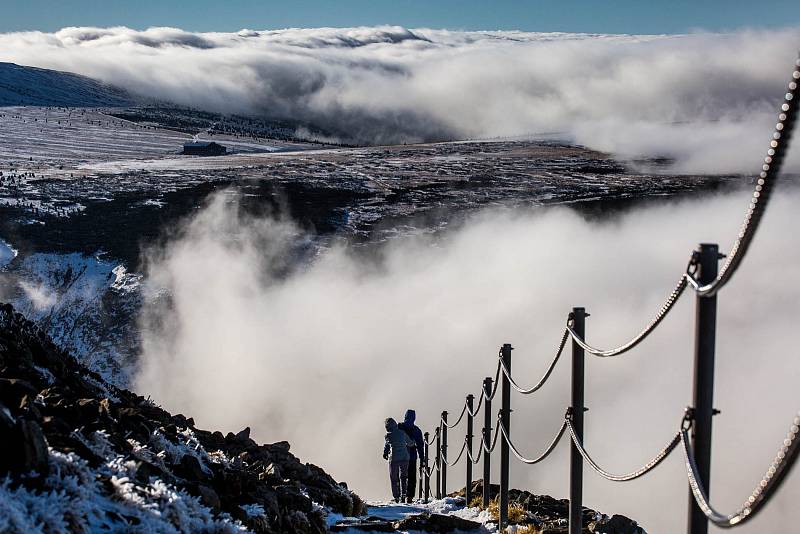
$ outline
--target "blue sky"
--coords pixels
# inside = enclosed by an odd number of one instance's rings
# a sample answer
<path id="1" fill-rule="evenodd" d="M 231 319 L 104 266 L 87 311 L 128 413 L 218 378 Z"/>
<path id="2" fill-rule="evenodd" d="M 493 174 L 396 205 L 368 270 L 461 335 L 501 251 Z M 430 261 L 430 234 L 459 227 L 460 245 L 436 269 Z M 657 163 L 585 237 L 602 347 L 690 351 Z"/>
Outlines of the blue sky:
<path id="1" fill-rule="evenodd" d="M 611 33 L 682 33 L 695 30 L 723 31 L 747 27 L 780 27 L 800 24 L 800 11 L 797 0 L 728 1 L 714 0 L 699 1 L 675 0 L 657 2 L 648 0 L 627 0 L 611 1 L 589 0 L 493 1 L 471 0 L 289 0 L 280 1 L 262 0 L 134 0 L 0 0 L 0 31 L 38 30 L 53 31 L 66 26 L 110 26 L 123 25 L 138 29 L 154 26 L 173 26 L 192 31 L 233 31 L 244 28 L 267 29 L 291 27 L 348 26 L 388 24 L 407 26 L 458 29 L 518 29 L 532 31 L 557 31 Z"/>

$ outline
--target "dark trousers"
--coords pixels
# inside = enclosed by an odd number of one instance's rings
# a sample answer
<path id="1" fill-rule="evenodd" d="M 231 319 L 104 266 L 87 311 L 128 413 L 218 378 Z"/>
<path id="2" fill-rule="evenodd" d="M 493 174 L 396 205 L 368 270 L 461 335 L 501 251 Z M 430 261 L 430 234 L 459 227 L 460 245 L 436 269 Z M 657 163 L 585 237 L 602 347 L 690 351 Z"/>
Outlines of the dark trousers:
<path id="1" fill-rule="evenodd" d="M 408 498 L 413 499 L 416 495 L 417 476 L 418 470 L 416 457 L 412 457 L 409 462 L 408 471 L 407 494 L 406 494 Z"/>
<path id="2" fill-rule="evenodd" d="M 402 461 L 393 461 L 389 463 L 390 478 L 392 493 L 395 500 L 403 499 L 407 494 L 408 471 L 409 463 L 406 459 Z"/>

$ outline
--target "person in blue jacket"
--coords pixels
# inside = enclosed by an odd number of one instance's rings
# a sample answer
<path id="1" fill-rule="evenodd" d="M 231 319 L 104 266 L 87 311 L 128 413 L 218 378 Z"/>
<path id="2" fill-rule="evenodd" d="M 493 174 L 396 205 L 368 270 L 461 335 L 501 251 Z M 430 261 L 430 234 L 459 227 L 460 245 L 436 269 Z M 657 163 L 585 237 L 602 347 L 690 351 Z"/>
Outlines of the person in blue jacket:
<path id="1" fill-rule="evenodd" d="M 406 499 L 408 503 L 411 503 L 415 494 L 417 479 L 417 459 L 419 458 L 422 465 L 424 465 L 424 447 L 423 434 L 420 428 L 415 425 L 416 414 L 414 409 L 408 409 L 405 414 L 404 421 L 399 426 L 408 436 L 413 441 L 414 445 L 409 447 L 409 456 L 408 477 Z"/>

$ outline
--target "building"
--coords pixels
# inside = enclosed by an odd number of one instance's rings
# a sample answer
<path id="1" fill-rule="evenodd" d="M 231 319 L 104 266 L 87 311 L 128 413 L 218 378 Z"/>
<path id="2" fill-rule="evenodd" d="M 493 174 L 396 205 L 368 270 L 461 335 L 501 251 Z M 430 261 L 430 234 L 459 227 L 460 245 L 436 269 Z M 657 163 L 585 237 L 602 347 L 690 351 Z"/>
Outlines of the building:
<path id="1" fill-rule="evenodd" d="M 227 151 L 226 147 L 215 142 L 209 141 L 201 141 L 193 140 L 195 141 L 188 142 L 184 144 L 182 154 L 187 155 L 210 156 L 226 155 Z"/>

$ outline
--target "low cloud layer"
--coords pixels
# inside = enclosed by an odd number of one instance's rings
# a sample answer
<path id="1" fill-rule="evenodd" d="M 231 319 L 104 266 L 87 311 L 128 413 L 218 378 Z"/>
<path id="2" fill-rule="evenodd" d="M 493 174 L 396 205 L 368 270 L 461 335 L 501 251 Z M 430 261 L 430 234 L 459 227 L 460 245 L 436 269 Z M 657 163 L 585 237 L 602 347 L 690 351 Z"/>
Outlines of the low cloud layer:
<path id="1" fill-rule="evenodd" d="M 647 322 L 677 281 L 696 242 L 718 241 L 725 251 L 737 231 L 747 200 L 744 192 L 632 212 L 615 221 L 589 223 L 572 211 L 557 208 L 484 212 L 441 238 L 415 237 L 395 240 L 374 255 L 357 254 L 343 245 L 324 250 L 312 262 L 293 269 L 291 258 L 308 247 L 307 237 L 287 220 L 244 216 L 232 195 L 218 194 L 165 248 L 152 251 L 147 279 L 154 296 L 168 290 L 169 303 L 157 299 L 143 307 L 144 349 L 136 387 L 170 409 L 194 415 L 200 426 L 235 431 L 250 425 L 257 441 L 289 440 L 298 455 L 321 465 L 369 499 L 385 497 L 390 491 L 381 452 L 384 418 L 416 407 L 422 428 L 432 429 L 443 408 L 457 416 L 466 393 L 477 393 L 483 377 L 494 373 L 498 345 L 510 341 L 514 346 L 514 373 L 522 384 L 532 384 L 546 368 L 563 331 L 565 317 L 573 305 L 588 308 L 587 337 L 592 343 L 606 347 L 627 340 Z M 741 270 L 719 296 L 716 406 L 723 411 L 715 420 L 713 501 L 724 511 L 740 506 L 772 459 L 799 405 L 796 385 L 800 369 L 787 332 L 795 331 L 800 251 L 790 243 L 800 191 L 778 193 Z M 692 392 L 693 298 L 689 293 L 651 338 L 630 354 L 614 359 L 587 359 L 587 444 L 595 459 L 611 471 L 626 472 L 647 462 L 675 432 Z M 632 484 L 613 484 L 586 472 L 585 505 L 636 518 L 651 532 L 679 532 L 684 530 L 688 485 L 679 451 L 653 474 Z M 560 363 L 549 384 L 533 397 L 513 396 L 513 436 L 522 451 L 532 457 L 550 441 L 569 401 L 569 358 Z M 553 458 L 533 468 L 513 463 L 513 485 L 565 498 L 568 491 L 568 449 L 563 442 Z M 740 532 L 776 532 L 793 521 L 800 482 L 795 472 L 767 511 Z M 451 452 L 458 452 L 464 429 L 451 431 Z M 462 466 L 451 470 L 451 490 L 462 484 Z"/>
<path id="2" fill-rule="evenodd" d="M 677 159 L 677 170 L 691 172 L 756 172 L 800 42 L 800 29 L 677 36 L 626 36 L 509 32 L 460 32 L 392 27 L 332 29 L 243 30 L 237 33 L 192 33 L 172 28 L 153 28 L 143 31 L 121 28 L 67 28 L 54 33 L 29 32 L 0 34 L 0 60 L 76 72 L 117 84 L 139 94 L 216 111 L 309 121 L 344 140 L 375 144 L 448 139 L 524 136 L 554 132 L 590 147 L 611 151 L 626 157 L 663 156 Z M 800 170 L 800 156 L 789 161 L 793 170 Z"/>

